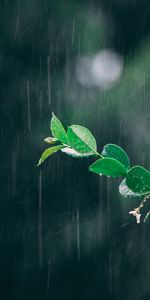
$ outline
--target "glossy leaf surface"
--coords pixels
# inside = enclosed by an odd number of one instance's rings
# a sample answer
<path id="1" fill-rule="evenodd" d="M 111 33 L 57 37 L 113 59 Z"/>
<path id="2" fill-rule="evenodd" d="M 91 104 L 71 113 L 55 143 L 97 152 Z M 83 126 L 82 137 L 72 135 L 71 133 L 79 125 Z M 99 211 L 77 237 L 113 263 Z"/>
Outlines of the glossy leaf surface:
<path id="1" fill-rule="evenodd" d="M 124 197 L 132 197 L 132 198 L 136 197 L 140 197 L 142 195 L 138 193 L 133 192 L 131 189 L 130 190 L 126 183 L 126 177 L 121 183 L 119 186 L 119 190 L 120 194 Z"/>
<path id="2" fill-rule="evenodd" d="M 130 162 L 128 156 L 124 150 L 120 147 L 114 144 L 108 144 L 106 145 L 105 145 L 101 154 L 104 157 L 108 157 L 113 158 L 117 160 L 122 164 L 123 164 L 126 169 L 129 169 L 130 167 Z"/>
<path id="3" fill-rule="evenodd" d="M 67 134 L 62 124 L 57 117 L 53 114 L 51 121 L 51 124 L 50 125 L 52 133 L 54 137 L 62 142 L 62 143 L 67 144 L 68 144 L 68 141 Z"/>
<path id="4" fill-rule="evenodd" d="M 41 157 L 37 166 L 41 165 L 46 159 L 54 153 L 62 149 L 64 146 L 60 145 L 52 147 L 46 149 L 43 153 Z"/>
<path id="5" fill-rule="evenodd" d="M 94 154 L 97 150 L 96 140 L 95 139 L 91 132 L 86 128 L 82 126 L 78 125 L 73 125 L 68 128 L 68 133 L 67 131 L 69 143 L 73 149 L 74 149 L 78 152 L 84 153 L 89 152 L 94 152 Z"/>
<path id="6" fill-rule="evenodd" d="M 130 169 L 127 175 L 126 180 L 127 185 L 133 192 L 140 193 L 142 195 L 150 193 L 150 172 L 144 168 L 140 166 L 135 166 Z"/>
<path id="7" fill-rule="evenodd" d="M 96 162 L 89 167 L 89 170 L 97 174 L 100 174 L 108 176 L 115 177 L 126 176 L 126 170 L 122 164 L 118 161 L 112 158 L 103 158 L 96 161 Z"/>

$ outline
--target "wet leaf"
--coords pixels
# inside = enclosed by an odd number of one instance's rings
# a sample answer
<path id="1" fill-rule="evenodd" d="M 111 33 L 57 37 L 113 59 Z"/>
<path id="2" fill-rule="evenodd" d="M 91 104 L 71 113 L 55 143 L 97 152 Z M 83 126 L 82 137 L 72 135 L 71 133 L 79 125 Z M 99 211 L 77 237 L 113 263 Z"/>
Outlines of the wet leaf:
<path id="1" fill-rule="evenodd" d="M 46 149 L 43 153 L 41 157 L 37 166 L 41 165 L 46 159 L 54 153 L 60 150 L 64 147 L 63 145 L 60 145 L 52 147 Z"/>
<path id="2" fill-rule="evenodd" d="M 54 114 L 53 112 L 52 116 L 51 123 L 50 125 L 52 133 L 54 137 L 62 142 L 62 143 L 67 144 L 68 144 L 68 139 L 67 134 L 63 126 L 59 120 Z"/>
<path id="3" fill-rule="evenodd" d="M 115 177 L 126 176 L 126 170 L 124 166 L 118 161 L 112 158 L 103 158 L 96 161 L 96 162 L 89 167 L 89 170 L 97 174 L 100 174 L 108 176 Z"/>
<path id="4" fill-rule="evenodd" d="M 122 164 L 123 164 L 126 169 L 129 169 L 130 167 L 130 162 L 128 156 L 124 150 L 120 147 L 114 144 L 107 144 L 106 147 L 105 145 L 101 154 L 104 157 L 108 157 L 113 158 L 117 160 Z"/>
<path id="5" fill-rule="evenodd" d="M 96 153 L 97 149 L 96 141 L 94 137 L 90 131 L 86 128 L 82 126 L 77 125 L 73 125 L 69 127 L 68 128 L 68 133 L 67 131 L 69 143 L 73 149 L 74 148 L 77 152 L 85 153 L 90 152 Z"/>
<path id="6" fill-rule="evenodd" d="M 137 197 L 141 197 L 141 194 L 133 192 L 131 189 L 130 190 L 126 183 L 126 178 L 124 179 L 123 180 L 119 186 L 119 190 L 120 194 L 124 197 L 130 197 L 132 198 Z"/>
<path id="7" fill-rule="evenodd" d="M 139 194 L 144 195 L 150 193 L 150 172 L 144 168 L 140 166 L 134 166 L 136 167 L 132 167 L 129 171 L 126 178 L 126 182 L 129 189 L 136 193 L 141 193 Z"/>
<path id="8" fill-rule="evenodd" d="M 62 150 L 60 150 L 70 156 L 77 158 L 86 158 L 91 156 L 95 156 L 95 153 L 91 152 L 82 153 L 78 152 L 75 150 L 71 148 L 67 147 L 63 148 Z"/>

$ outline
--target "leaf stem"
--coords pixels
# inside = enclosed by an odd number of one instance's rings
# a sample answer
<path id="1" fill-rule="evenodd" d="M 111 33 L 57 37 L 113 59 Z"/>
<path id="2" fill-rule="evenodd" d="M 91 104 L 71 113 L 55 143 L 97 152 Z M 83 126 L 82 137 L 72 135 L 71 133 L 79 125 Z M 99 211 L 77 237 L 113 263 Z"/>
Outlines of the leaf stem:
<path id="1" fill-rule="evenodd" d="M 146 203 L 149 198 L 150 200 L 150 194 L 149 194 L 147 195 L 146 195 L 140 204 L 139 207 L 138 206 L 135 210 L 139 213 L 140 213 L 141 207 L 142 209 L 145 203 Z"/>
<path id="2" fill-rule="evenodd" d="M 102 158 L 104 157 L 100 154 L 101 153 L 96 152 L 95 151 L 96 156 L 98 156 Z"/>
<path id="3" fill-rule="evenodd" d="M 144 219 L 144 223 L 146 223 L 147 222 L 150 215 L 150 210 L 149 210 L 146 215 Z"/>

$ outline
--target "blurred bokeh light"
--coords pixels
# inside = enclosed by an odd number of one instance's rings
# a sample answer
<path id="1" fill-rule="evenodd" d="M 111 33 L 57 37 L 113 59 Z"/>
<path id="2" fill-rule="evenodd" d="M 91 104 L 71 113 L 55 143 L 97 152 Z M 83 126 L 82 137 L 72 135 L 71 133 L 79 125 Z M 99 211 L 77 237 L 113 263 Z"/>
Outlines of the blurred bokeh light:
<path id="1" fill-rule="evenodd" d="M 122 73 L 123 69 L 123 60 L 120 55 L 117 54 L 111 50 L 104 50 L 91 57 L 81 57 L 77 60 L 76 67 L 76 75 L 78 82 L 82 85 L 86 87 L 99 87 L 104 89 L 108 89 L 112 87 L 119 79 Z"/>

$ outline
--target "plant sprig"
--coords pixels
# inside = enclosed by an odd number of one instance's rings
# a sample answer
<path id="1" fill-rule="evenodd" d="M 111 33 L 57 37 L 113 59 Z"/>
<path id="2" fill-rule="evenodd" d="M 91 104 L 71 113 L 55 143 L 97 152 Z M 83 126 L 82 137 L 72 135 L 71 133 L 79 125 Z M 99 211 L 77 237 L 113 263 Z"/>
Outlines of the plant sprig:
<path id="1" fill-rule="evenodd" d="M 126 152 L 122 148 L 117 145 L 113 144 L 109 144 L 105 145 L 101 153 L 97 153 L 97 144 L 95 139 L 91 132 L 86 128 L 82 126 L 78 125 L 73 125 L 68 127 L 67 132 L 64 128 L 62 124 L 53 112 L 52 117 L 50 124 L 50 129 L 53 137 L 48 137 L 43 140 L 49 144 L 57 144 L 46 149 L 43 153 L 39 161 L 38 166 L 42 164 L 47 158 L 56 152 L 61 151 L 66 154 L 76 158 L 83 158 L 92 157 L 98 158 L 93 164 L 89 166 L 89 171 L 98 174 L 116 178 L 119 177 L 123 177 L 123 179 L 119 186 L 119 190 L 120 194 L 124 197 L 144 197 L 146 200 L 150 198 L 150 172 L 142 166 L 137 166 L 131 167 L 129 158 Z M 130 212 L 132 214 L 137 218 L 138 224 L 140 219 L 139 214 L 141 217 L 140 210 L 146 201 L 142 200 L 142 205 Z M 146 216 L 146 222 L 150 214 L 149 211 Z"/>

